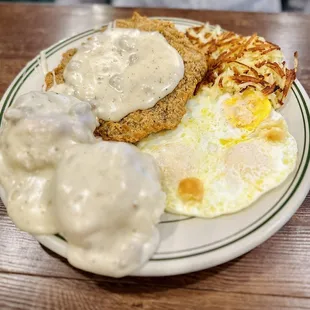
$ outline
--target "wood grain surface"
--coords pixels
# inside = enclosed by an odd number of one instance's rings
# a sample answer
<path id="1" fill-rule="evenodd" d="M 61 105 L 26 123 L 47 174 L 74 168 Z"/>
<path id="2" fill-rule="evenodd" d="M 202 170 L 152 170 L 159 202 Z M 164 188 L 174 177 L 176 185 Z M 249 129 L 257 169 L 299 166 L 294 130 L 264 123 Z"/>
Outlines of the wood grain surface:
<path id="1" fill-rule="evenodd" d="M 16 229 L 7 215 L 4 206 L 0 204 L 0 309 L 168 309 L 310 309 L 310 195 L 289 222 L 276 234 L 265 243 L 245 255 L 223 265 L 207 270 L 186 275 L 160 278 L 148 278 L 128 277 L 118 280 L 91 274 L 78 270 L 68 265 L 66 261 L 38 244 L 33 237 Z M 0 4 L 0 97 L 17 74 L 27 63 L 42 50 L 59 40 L 90 28 L 99 26 L 116 18 L 129 17 L 134 9 L 115 9 L 108 6 L 94 5 L 67 7 L 48 5 Z M 180 17 L 209 22 L 246 35 L 256 32 L 282 47 L 287 57 L 291 56 L 296 49 L 299 53 L 300 63 L 298 77 L 309 94 L 310 90 L 310 16 L 295 14 L 271 14 L 157 9 L 138 9 L 139 13 L 151 16 L 163 16 Z"/>

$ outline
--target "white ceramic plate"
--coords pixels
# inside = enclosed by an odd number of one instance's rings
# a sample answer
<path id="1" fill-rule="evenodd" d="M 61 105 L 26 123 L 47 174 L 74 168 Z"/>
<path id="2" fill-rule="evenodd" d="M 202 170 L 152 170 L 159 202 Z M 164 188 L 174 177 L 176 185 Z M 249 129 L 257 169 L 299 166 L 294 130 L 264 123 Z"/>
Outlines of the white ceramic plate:
<path id="1" fill-rule="evenodd" d="M 310 188 L 309 147 L 309 129 L 310 119 L 309 112 L 310 100 L 302 86 L 297 80 L 293 86 L 286 104 L 281 112 L 287 121 L 291 133 L 297 141 L 299 150 L 297 167 L 290 177 L 278 188 L 268 193 L 248 208 L 236 214 L 224 216 L 214 219 L 202 219 L 165 214 L 159 226 L 161 241 L 159 248 L 150 261 L 132 275 L 147 276 L 161 276 L 181 274 L 204 269 L 226 262 L 249 251 L 263 242 L 284 225 L 296 211 L 303 201 Z M 12 104 L 17 97 L 30 91 L 42 89 L 43 81 L 43 75 L 39 67 L 40 55 L 33 60 L 26 66 L 15 79 L 2 98 L 0 106 L 0 123 L 5 109 Z M 46 57 L 49 69 L 54 68 L 60 61 L 62 53 L 73 47 L 77 47 L 97 30 L 89 30 L 59 42 L 45 50 Z M 59 235 L 53 236 L 37 236 L 38 240 L 49 249 L 65 257 L 67 253 L 67 244 Z M 161 18 L 174 22 L 178 29 L 182 30 L 202 23 L 189 20 L 172 18 Z"/>

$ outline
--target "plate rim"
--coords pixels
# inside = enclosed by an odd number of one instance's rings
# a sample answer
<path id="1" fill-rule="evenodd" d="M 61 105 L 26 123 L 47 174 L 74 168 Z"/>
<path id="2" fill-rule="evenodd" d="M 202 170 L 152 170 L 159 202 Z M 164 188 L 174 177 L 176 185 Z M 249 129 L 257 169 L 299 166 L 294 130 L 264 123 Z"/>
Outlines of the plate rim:
<path id="1" fill-rule="evenodd" d="M 265 241 L 282 227 L 291 217 L 297 210 L 308 193 L 310 186 L 310 167 L 307 166 L 304 174 L 300 179 L 300 184 L 295 185 L 296 189 L 292 194 L 289 205 L 292 205 L 292 198 L 295 204 L 290 208 L 289 212 L 284 213 L 286 203 L 264 222 L 251 232 L 233 242 L 223 246 L 213 251 L 213 255 L 216 251 L 221 258 L 205 260 L 203 258 L 210 255 L 208 250 L 206 253 L 200 253 L 187 257 L 160 259 L 152 260 L 148 262 L 139 270 L 133 273 L 134 276 L 163 276 L 181 274 L 201 270 L 215 266 L 240 256 L 254 248 Z M 0 104 L 0 125 L 1 125 L 3 114 L 6 108 L 6 103 L 14 100 L 14 96 L 11 98 L 16 85 L 18 86 L 15 95 L 23 84 L 18 84 L 21 79 L 26 78 L 35 70 L 39 67 L 41 55 L 39 54 L 26 64 L 8 87 L 1 99 Z M 44 50 L 47 56 L 52 55 L 60 49 L 73 42 L 93 34 L 108 24 L 104 24 L 99 28 L 93 28 L 63 39 L 57 42 Z M 51 236 L 34 236 L 39 242 L 60 256 L 67 257 L 66 242 L 55 235 Z M 183 18 L 165 17 L 159 17 L 155 16 L 150 18 L 170 21 L 188 26 L 202 25 L 202 22 Z M 298 92 L 301 100 L 303 100 L 306 110 L 310 105 L 310 100 L 305 90 L 299 81 L 295 80 L 294 86 Z M 226 254 L 222 252 L 236 243 L 238 245 Z M 304 192 L 299 194 L 301 186 L 303 184 Z M 263 228 L 265 229 L 263 234 L 257 234 Z M 250 244 L 248 239 L 252 239 L 254 235 L 254 240 Z M 183 262 L 190 259 L 193 263 Z M 305 164 L 299 164 L 304 167 L 309 161 Z M 168 265 L 164 268 L 162 264 Z M 199 261 L 196 260 L 199 256 Z"/>

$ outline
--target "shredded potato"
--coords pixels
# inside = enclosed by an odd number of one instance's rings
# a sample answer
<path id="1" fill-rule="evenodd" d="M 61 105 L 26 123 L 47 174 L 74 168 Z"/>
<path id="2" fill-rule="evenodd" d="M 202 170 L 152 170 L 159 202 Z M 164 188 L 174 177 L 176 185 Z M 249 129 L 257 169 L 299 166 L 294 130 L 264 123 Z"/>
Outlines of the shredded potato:
<path id="1" fill-rule="evenodd" d="M 213 88 L 213 93 L 220 94 L 224 92 L 233 93 L 241 93 L 247 89 L 251 88 L 254 90 L 262 92 L 271 102 L 275 109 L 283 105 L 283 101 L 296 77 L 297 67 L 297 52 L 294 53 L 294 69 L 288 69 L 285 65 L 283 54 L 279 46 L 265 40 L 265 39 L 254 34 L 248 37 L 244 37 L 232 32 L 223 31 L 220 26 L 212 27 L 207 23 L 206 25 L 190 28 L 186 32 L 187 37 L 197 46 L 204 51 L 208 64 L 208 70 L 204 78 L 196 89 L 197 93 L 203 84 Z"/>

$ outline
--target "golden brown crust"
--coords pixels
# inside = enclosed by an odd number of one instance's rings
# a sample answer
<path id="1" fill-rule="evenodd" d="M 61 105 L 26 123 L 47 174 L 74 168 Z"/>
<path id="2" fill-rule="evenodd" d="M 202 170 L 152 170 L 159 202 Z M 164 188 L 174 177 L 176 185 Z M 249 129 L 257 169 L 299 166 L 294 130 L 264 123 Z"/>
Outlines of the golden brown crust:
<path id="1" fill-rule="evenodd" d="M 55 81 L 57 83 L 55 84 L 60 84 L 64 83 L 64 78 L 63 76 L 64 70 L 66 66 L 77 51 L 77 50 L 78 49 L 74 48 L 69 50 L 62 55 L 62 59 L 60 64 L 51 72 L 48 72 L 45 78 L 46 90 L 50 89 L 54 84 Z"/>
<path id="2" fill-rule="evenodd" d="M 261 92 L 269 97 L 275 109 L 281 106 L 296 76 L 297 68 L 297 55 L 295 52 L 294 57 L 296 62 L 293 69 L 288 69 L 284 63 L 279 62 L 279 58 L 280 53 L 274 51 L 281 51 L 280 47 L 273 43 L 267 41 L 260 37 L 255 33 L 249 37 L 245 37 L 232 32 L 222 31 L 215 33 L 210 29 L 205 30 L 203 26 L 187 29 L 186 35 L 193 44 L 201 49 L 205 53 L 208 64 L 208 70 L 202 81 L 196 89 L 196 93 L 204 85 L 210 87 L 218 85 L 224 92 L 242 92 L 250 87 Z M 201 34 L 204 34 L 205 39 L 201 39 Z"/>
<path id="3" fill-rule="evenodd" d="M 180 122 L 186 111 L 185 106 L 187 101 L 193 94 L 197 84 L 199 83 L 207 70 L 207 66 L 204 54 L 195 47 L 184 34 L 179 32 L 171 22 L 150 19 L 141 16 L 137 13 L 134 13 L 132 18 L 127 20 L 116 20 L 116 26 L 122 28 L 136 28 L 145 31 L 159 31 L 166 39 L 179 53 L 183 59 L 184 63 L 184 76 L 172 93 L 157 102 L 155 106 L 146 110 L 139 110 L 131 113 L 118 122 L 107 121 L 99 120 L 100 124 L 95 131 L 96 135 L 100 136 L 105 140 L 123 141 L 133 143 L 137 142 L 148 135 L 163 130 L 175 128 Z M 63 72 L 65 67 L 76 51 L 71 50 L 64 54 L 61 63 L 55 70 L 56 84 L 63 83 Z M 46 77 L 47 90 L 53 85 L 53 76 L 51 72 Z"/>

